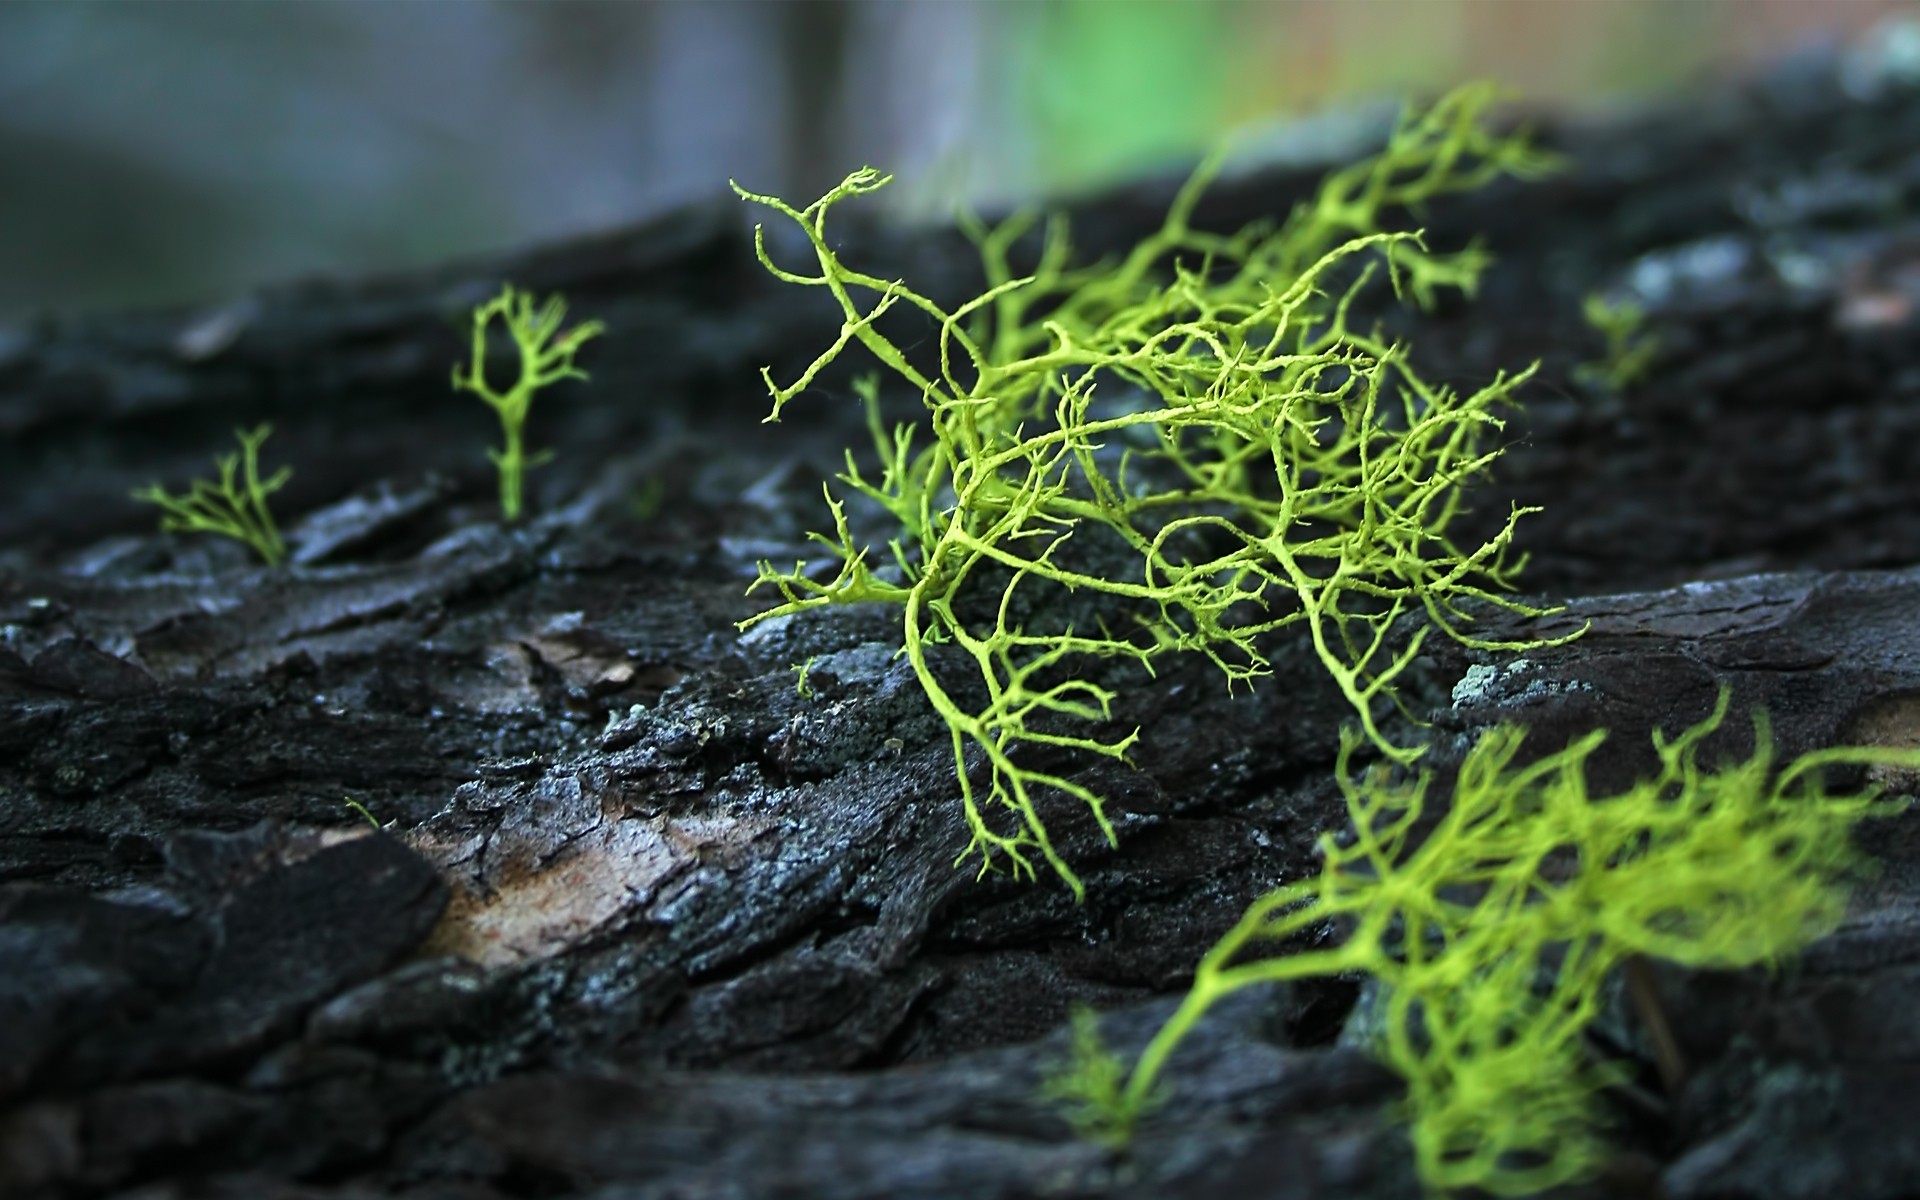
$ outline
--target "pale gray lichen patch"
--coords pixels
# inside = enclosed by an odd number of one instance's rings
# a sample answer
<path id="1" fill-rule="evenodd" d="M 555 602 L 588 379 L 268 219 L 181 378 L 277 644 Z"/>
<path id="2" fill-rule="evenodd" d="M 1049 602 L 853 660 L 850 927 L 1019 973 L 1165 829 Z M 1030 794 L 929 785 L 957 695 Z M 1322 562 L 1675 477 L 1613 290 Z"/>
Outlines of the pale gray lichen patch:
<path id="1" fill-rule="evenodd" d="M 1528 657 L 1518 657 L 1503 663 L 1473 663 L 1451 690 L 1452 705 L 1455 709 L 1485 704 L 1516 706 L 1567 693 L 1594 690 L 1591 684 L 1584 681 L 1534 677 L 1523 681 L 1520 677 L 1536 665 Z"/>
<path id="2" fill-rule="evenodd" d="M 1501 670 L 1493 665 L 1476 663 L 1469 666 L 1465 674 L 1454 686 L 1451 693 L 1452 703 L 1456 708 L 1476 702 L 1499 676 Z"/>

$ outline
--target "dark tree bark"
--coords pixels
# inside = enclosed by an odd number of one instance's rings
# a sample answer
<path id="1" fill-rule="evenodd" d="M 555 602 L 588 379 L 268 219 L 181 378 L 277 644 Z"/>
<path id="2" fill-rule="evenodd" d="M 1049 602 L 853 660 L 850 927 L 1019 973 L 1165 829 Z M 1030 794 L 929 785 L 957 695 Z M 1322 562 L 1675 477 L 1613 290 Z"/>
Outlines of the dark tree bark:
<path id="1" fill-rule="evenodd" d="M 1313 870 L 1313 839 L 1345 821 L 1332 769 L 1345 707 L 1300 647 L 1275 646 L 1276 676 L 1231 699 L 1203 663 L 1129 689 L 1119 719 L 1145 731 L 1132 769 L 1069 762 L 1118 814 L 1117 851 L 1069 804 L 1047 813 L 1089 895 L 955 869 L 964 838 L 946 733 L 900 662 L 888 613 L 841 610 L 737 634 L 756 557 L 794 558 L 821 517 L 818 483 L 864 435 L 842 370 L 770 427 L 758 367 L 790 379 L 839 329 L 824 297 L 773 282 L 753 260 L 746 211 L 700 208 L 625 234 L 381 281 L 299 284 L 205 311 L 45 322 L 0 343 L 0 1194 L 37 1197 L 1084 1197 L 1417 1196 L 1392 1073 L 1333 1040 L 1358 991 L 1348 980 L 1223 1003 L 1176 1059 L 1169 1098 L 1125 1154 L 1079 1140 L 1037 1087 L 1065 1051 L 1070 1008 L 1097 1006 L 1116 1049 L 1134 1053 L 1174 1003 L 1199 954 L 1261 893 Z M 1730 685 L 1736 711 L 1765 706 L 1784 755 L 1840 743 L 1920 746 L 1920 274 L 1915 269 L 1920 93 L 1817 63 L 1600 121 L 1542 123 L 1569 172 L 1448 200 L 1422 216 L 1436 248 L 1482 237 L 1499 258 L 1476 300 L 1417 317 L 1383 311 L 1432 376 L 1465 384 L 1541 359 L 1474 519 L 1490 533 L 1513 500 L 1545 509 L 1522 523 L 1527 589 L 1565 612 L 1482 627 L 1518 639 L 1594 624 L 1583 639 L 1516 660 L 1433 639 L 1404 692 L 1448 766 L 1476 730 L 1519 720 L 1542 751 L 1599 726 L 1615 732 L 1594 766 L 1602 790 L 1646 769 L 1651 731 L 1695 723 Z M 1619 1195 L 1890 1198 L 1920 1191 L 1920 1141 L 1902 1115 L 1920 1083 L 1920 814 L 1875 823 L 1866 840 L 1885 868 L 1847 923 L 1785 974 L 1654 971 L 1691 1074 L 1680 1093 L 1621 1099 Z M 503 528 L 492 509 L 492 414 L 447 387 L 470 309 L 507 278 L 609 325 L 580 357 L 594 377 L 536 400 L 529 436 L 557 459 L 532 477 L 531 521 Z M 290 520 L 291 567 L 261 569 L 236 544 L 155 535 L 131 488 L 201 475 L 234 426 L 274 422 L 264 460 L 296 469 L 275 507 Z M 963 238 L 865 225 L 849 213 L 843 255 L 950 300 L 979 286 Z M 1619 395 L 1571 382 L 1601 344 L 1579 315 L 1585 293 L 1631 287 L 1662 347 L 1650 380 Z M 1286 212 L 1328 165 L 1254 171 L 1215 188 L 1200 219 L 1223 229 Z M 1160 180 L 1079 205 L 1075 239 L 1092 257 L 1154 229 L 1177 181 Z M 1630 1020 L 1616 1049 L 1652 1066 Z M 813 658 L 811 697 L 797 693 L 792 665 Z M 1736 720 L 1714 745 L 1752 744 Z"/>

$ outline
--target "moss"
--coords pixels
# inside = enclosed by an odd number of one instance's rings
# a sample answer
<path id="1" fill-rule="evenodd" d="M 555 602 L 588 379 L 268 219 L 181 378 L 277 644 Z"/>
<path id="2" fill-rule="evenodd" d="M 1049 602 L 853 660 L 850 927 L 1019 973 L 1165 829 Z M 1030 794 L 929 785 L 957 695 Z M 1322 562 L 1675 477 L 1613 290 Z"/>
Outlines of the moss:
<path id="1" fill-rule="evenodd" d="M 1401 347 L 1354 320 L 1353 303 L 1383 267 L 1397 292 L 1428 305 L 1445 289 L 1471 290 L 1488 259 L 1478 248 L 1436 254 L 1414 233 L 1380 231 L 1387 213 L 1506 175 L 1533 176 L 1552 164 L 1520 135 L 1496 136 L 1481 121 L 1496 93 L 1472 86 L 1402 120 L 1380 155 L 1335 173 L 1284 222 L 1221 236 L 1192 228 L 1191 213 L 1220 162 L 1207 162 L 1180 192 L 1160 229 L 1116 263 L 1073 268 L 1065 221 L 1049 221 L 1034 270 L 1016 276 L 1010 255 L 1034 218 L 967 226 L 980 247 L 988 288 L 950 312 L 906 285 L 847 266 L 827 241 L 825 219 L 834 206 L 884 188 L 890 177 L 862 169 L 805 209 L 739 189 L 805 232 L 818 273 L 775 265 L 756 230 L 758 258 L 780 280 L 827 290 L 845 316 L 838 339 L 789 385 L 767 375 L 773 419 L 856 343 L 924 402 L 925 423 L 883 426 L 877 376 L 860 380 L 879 469 L 863 468 L 852 455 L 826 494 L 832 532 L 814 535 L 836 570 L 824 583 L 804 561 L 787 570 L 763 562 L 756 586 L 777 591 L 780 602 L 746 623 L 849 602 L 898 605 L 903 652 L 949 732 L 971 842 L 959 858 L 1031 877 L 1040 858 L 1080 896 L 1084 888 L 1037 813 L 1036 797 L 1049 789 L 1080 799 L 1112 843 L 1103 797 L 1066 775 L 1033 765 L 1041 748 L 1125 759 L 1139 732 L 1109 731 L 1116 692 L 1092 679 L 1095 659 L 1136 663 L 1150 674 L 1161 655 L 1191 651 L 1213 661 L 1230 690 L 1269 672 L 1262 642 L 1283 629 L 1305 634 L 1378 751 L 1404 762 L 1425 747 L 1389 736 L 1381 721 L 1430 627 L 1478 648 L 1509 648 L 1468 634 L 1468 600 L 1539 614 L 1504 595 L 1518 566 L 1508 553 L 1520 507 L 1482 544 L 1456 545 L 1448 530 L 1463 508 L 1463 490 L 1499 453 L 1488 445 L 1530 367 L 1465 393 L 1423 378 Z M 937 325 L 937 369 L 922 370 L 875 323 L 897 305 L 918 310 Z M 844 503 L 853 495 L 886 510 L 900 532 L 878 559 L 854 539 Z M 934 644 L 955 646 L 985 701 L 965 704 L 927 658 Z M 1117 549 L 1121 568 L 1081 564 Z M 1426 624 L 1404 638 L 1402 617 L 1419 613 Z M 970 753 L 985 763 L 981 786 L 968 768 Z"/>

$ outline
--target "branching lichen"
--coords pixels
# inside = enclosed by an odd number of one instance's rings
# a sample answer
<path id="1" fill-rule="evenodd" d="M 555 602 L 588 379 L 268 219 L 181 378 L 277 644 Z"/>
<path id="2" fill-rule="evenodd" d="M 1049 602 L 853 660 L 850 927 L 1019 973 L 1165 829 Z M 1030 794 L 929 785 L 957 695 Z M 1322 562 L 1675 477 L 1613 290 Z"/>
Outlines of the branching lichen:
<path id="1" fill-rule="evenodd" d="M 1704 969 L 1773 965 L 1836 926 L 1844 911 L 1846 881 L 1873 865 L 1852 848 L 1849 834 L 1859 819 L 1905 807 L 1866 793 L 1836 796 L 1821 782 L 1822 769 L 1839 764 L 1920 764 L 1920 751 L 1861 747 L 1810 752 L 1777 772 L 1765 714 L 1755 712 L 1753 756 L 1711 770 L 1699 762 L 1700 746 L 1720 725 L 1730 702 L 1725 690 L 1709 718 L 1671 739 L 1654 733 L 1660 771 L 1614 797 L 1589 796 L 1584 766 L 1608 735 L 1602 730 L 1525 765 L 1516 765 L 1525 731 L 1504 726 L 1484 733 L 1462 762 L 1450 806 L 1415 846 L 1414 832 L 1426 809 L 1429 774 L 1392 783 L 1378 770 L 1356 781 L 1349 769 L 1358 738 L 1344 740 L 1338 774 L 1352 824 L 1348 838 L 1321 837 L 1321 874 L 1264 896 L 1201 961 L 1184 1003 L 1149 1043 L 1120 1088 L 1078 1089 L 1079 1121 L 1107 1142 L 1122 1143 L 1149 1106 L 1170 1055 L 1208 1009 L 1228 993 L 1258 984 L 1363 971 L 1379 982 L 1381 996 L 1369 1024 L 1374 1051 L 1408 1081 L 1407 1115 L 1421 1179 L 1434 1193 L 1470 1189 L 1517 1196 L 1590 1176 L 1606 1156 L 1596 1095 L 1620 1076 L 1617 1066 L 1592 1061 L 1580 1037 L 1598 1012 L 1605 975 L 1629 956 L 1644 955 Z M 1111 1078 L 1116 1067 L 1084 1033 L 1055 1090 Z M 1257 953 L 1332 927 L 1345 931 L 1336 943 L 1268 958 Z"/>
<path id="2" fill-rule="evenodd" d="M 215 457 L 220 481 L 194 480 L 187 493 L 174 497 L 157 484 L 133 491 L 132 499 L 162 508 L 161 529 L 165 532 L 205 532 L 233 538 L 251 547 L 269 567 L 279 565 L 287 551 L 267 504 L 267 497 L 281 488 L 291 476 L 291 468 L 283 467 L 263 481 L 258 475 L 258 450 L 272 431 L 272 425 L 264 423 L 251 430 L 234 430 L 241 452 Z"/>
<path id="3" fill-rule="evenodd" d="M 1233 687 L 1268 673 L 1267 636 L 1298 627 L 1353 708 L 1370 742 L 1391 759 L 1410 762 L 1423 748 L 1390 737 L 1380 721 L 1431 626 L 1475 647 L 1499 648 L 1466 633 L 1468 600 L 1538 614 L 1503 594 L 1518 564 L 1508 556 L 1518 506 L 1497 535 L 1474 547 L 1450 539 L 1465 485 L 1492 462 L 1500 409 L 1532 371 L 1501 375 L 1468 394 L 1422 378 L 1401 348 L 1353 319 L 1353 303 L 1383 262 L 1397 291 L 1425 305 L 1443 288 L 1471 289 L 1486 261 L 1480 250 L 1433 254 L 1416 233 L 1379 232 L 1384 213 L 1503 175 L 1532 175 L 1552 164 L 1521 137 L 1493 135 L 1480 122 L 1495 93 L 1476 86 L 1402 120 L 1382 154 L 1336 173 L 1277 230 L 1258 225 L 1226 237 L 1193 229 L 1190 216 L 1220 162 L 1208 161 L 1179 193 L 1162 227 L 1117 263 L 1072 269 L 1065 223 L 1049 222 L 1034 271 L 1015 276 L 1010 255 L 1033 218 L 970 227 L 986 268 L 988 289 L 951 312 L 905 285 L 848 267 L 828 243 L 824 220 L 834 205 L 885 187 L 890 177 L 862 169 L 805 209 L 735 188 L 801 228 L 817 259 L 817 275 L 775 265 L 756 230 L 759 261 L 780 280 L 827 289 L 845 317 L 838 338 L 789 385 L 765 375 L 773 419 L 856 341 L 922 398 L 928 425 L 882 425 L 877 378 L 859 382 L 880 466 L 871 474 L 849 452 L 839 494 L 825 488 L 833 533 L 813 535 L 836 563 L 823 581 L 806 562 L 784 570 L 763 562 L 756 585 L 776 589 L 782 601 L 746 623 L 846 602 L 899 604 L 904 652 L 929 700 L 949 727 L 973 855 L 1031 878 L 1037 854 L 1080 896 L 1083 884 L 1055 847 L 1035 802 L 1049 788 L 1084 801 L 1110 843 L 1115 834 L 1098 793 L 1034 759 L 1047 747 L 1124 760 L 1139 733 L 1108 731 L 1115 693 L 1086 677 L 1092 659 L 1128 659 L 1148 669 L 1170 651 L 1206 655 Z M 937 325 L 937 369 L 923 371 L 876 324 L 893 307 L 915 308 Z M 843 494 L 857 494 L 887 510 L 901 531 L 880 563 L 852 536 Z M 927 653 L 948 642 L 969 660 L 985 704 L 963 704 Z M 1100 598 L 1090 616 L 1059 618 L 1065 592 Z M 1121 570 L 1083 565 L 1116 550 L 1132 564 Z M 1401 638 L 1402 617 L 1418 611 L 1427 624 Z"/>
<path id="4" fill-rule="evenodd" d="M 496 298 L 474 308 L 471 338 L 471 360 L 464 374 L 456 363 L 451 374 L 454 389 L 474 392 L 498 414 L 503 434 L 504 448 L 487 450 L 490 460 L 498 467 L 501 514 L 510 523 L 521 516 L 524 472 L 551 460 L 550 450 L 527 455 L 523 447 L 523 427 L 534 395 L 538 390 L 565 379 L 586 380 L 589 375 L 573 366 L 573 355 L 584 342 L 604 331 L 603 321 L 584 322 L 557 338 L 567 307 L 558 295 L 551 297 L 536 310 L 532 296 L 507 285 Z M 519 356 L 519 374 L 506 392 L 494 390 L 485 376 L 487 330 L 496 317 L 504 323 Z"/>

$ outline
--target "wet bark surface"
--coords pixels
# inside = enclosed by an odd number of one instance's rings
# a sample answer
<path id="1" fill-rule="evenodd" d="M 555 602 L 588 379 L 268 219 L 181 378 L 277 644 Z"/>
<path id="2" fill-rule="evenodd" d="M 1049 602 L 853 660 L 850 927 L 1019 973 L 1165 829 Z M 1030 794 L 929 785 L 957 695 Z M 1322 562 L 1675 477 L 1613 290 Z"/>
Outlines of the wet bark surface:
<path id="1" fill-rule="evenodd" d="M 804 557 L 823 479 L 865 435 L 842 371 L 770 426 L 758 367 L 789 379 L 838 333 L 831 303 L 771 280 L 753 260 L 747 213 L 729 200 L 620 235 L 376 282 L 313 282 L 198 311 L 47 321 L 0 340 L 0 1195 L 28 1197 L 938 1197 L 1417 1196 L 1392 1074 L 1334 1039 L 1358 992 L 1353 980 L 1235 998 L 1212 1014 L 1175 1061 L 1168 1098 L 1124 1154 L 1079 1139 L 1038 1087 L 1066 1052 L 1069 1010 L 1095 1006 L 1116 1049 L 1136 1051 L 1175 1002 L 1196 959 L 1257 895 L 1313 870 L 1313 839 L 1345 821 L 1332 770 L 1345 705 L 1303 647 L 1275 645 L 1275 677 L 1232 698 L 1204 662 L 1128 687 L 1115 724 L 1143 728 L 1133 768 L 1062 761 L 1112 802 L 1118 850 L 1070 803 L 1045 812 L 1089 895 L 955 868 L 965 838 L 946 730 L 919 693 L 888 612 L 841 610 L 737 632 L 755 559 Z M 1635 113 L 1540 126 L 1570 171 L 1447 201 L 1423 216 L 1436 249 L 1481 237 L 1499 258 L 1476 299 L 1417 316 L 1381 309 L 1430 375 L 1466 385 L 1541 359 L 1474 517 L 1488 533 L 1520 502 L 1527 588 L 1565 612 L 1482 627 L 1517 639 L 1594 626 L 1573 644 L 1515 658 L 1432 639 L 1404 694 L 1430 720 L 1442 770 L 1480 728 L 1518 719 L 1542 749 L 1605 726 L 1597 788 L 1647 768 L 1649 732 L 1695 723 L 1729 684 L 1736 712 L 1766 706 L 1784 754 L 1845 742 L 1920 745 L 1920 269 L 1920 92 L 1819 59 Z M 1655 972 L 1693 1071 L 1684 1090 L 1619 1098 L 1620 1167 L 1593 1194 L 1861 1198 L 1920 1194 L 1920 1141 L 1899 1114 L 1920 1083 L 1920 814 L 1866 833 L 1884 869 L 1846 924 L 1784 974 Z M 536 400 L 529 435 L 557 458 L 531 477 L 530 520 L 503 527 L 493 504 L 491 413 L 446 385 L 471 310 L 508 278 L 609 324 L 580 357 L 594 377 Z M 158 536 L 130 489 L 202 475 L 234 426 L 274 422 L 263 460 L 295 469 L 278 498 L 293 562 L 271 571 L 221 539 Z M 964 239 L 848 218 L 840 249 L 851 262 L 951 301 L 979 288 Z M 1579 304 L 1594 289 L 1637 296 L 1662 347 L 1649 381 L 1620 393 L 1573 380 L 1602 349 Z M 1329 163 L 1257 170 L 1218 185 L 1200 219 L 1223 228 L 1285 213 Z M 1091 255 L 1154 229 L 1176 181 L 1157 181 L 1078 204 L 1075 238 Z M 1619 1023 L 1615 1052 L 1651 1062 L 1632 1022 Z"/>

